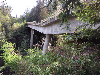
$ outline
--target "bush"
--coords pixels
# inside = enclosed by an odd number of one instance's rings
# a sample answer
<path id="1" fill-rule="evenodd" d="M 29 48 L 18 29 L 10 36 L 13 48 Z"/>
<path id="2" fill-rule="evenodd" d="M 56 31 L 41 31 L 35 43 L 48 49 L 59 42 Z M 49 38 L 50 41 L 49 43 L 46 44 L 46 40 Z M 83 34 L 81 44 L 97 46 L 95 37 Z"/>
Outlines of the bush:
<path id="1" fill-rule="evenodd" d="M 3 52 L 4 50 L 3 57 L 5 64 L 5 66 L 10 66 L 10 67 L 12 71 L 16 71 L 16 73 L 19 68 L 18 62 L 22 59 L 21 56 L 20 56 L 14 52 L 14 45 L 16 44 L 8 43 L 7 41 L 3 40 L 2 42 L 4 43 L 2 47 Z"/>
<path id="2" fill-rule="evenodd" d="M 98 51 L 97 51 L 90 53 L 86 53 L 84 48 L 80 48 L 80 49 L 75 47 L 75 44 L 65 45 L 67 44 L 62 44 L 63 46 L 63 48 L 59 49 L 56 50 L 56 47 L 54 52 L 54 50 L 49 51 L 46 55 L 42 55 L 42 51 L 41 50 L 31 49 L 26 50 L 27 54 L 26 56 L 23 56 L 19 54 L 15 53 L 14 46 L 14 44 L 10 43 L 9 43 L 6 41 L 4 41 L 4 45 L 2 47 L 3 51 L 4 49 L 3 57 L 5 62 L 5 66 L 8 66 L 12 69 L 10 70 L 15 72 L 15 74 L 13 75 L 50 75 L 48 74 L 58 75 L 77 74 L 75 75 L 84 74 L 82 75 L 86 74 L 90 74 L 88 75 L 95 74 L 99 74 L 100 65 L 100 61 L 97 60 L 97 58 L 99 55 Z"/>

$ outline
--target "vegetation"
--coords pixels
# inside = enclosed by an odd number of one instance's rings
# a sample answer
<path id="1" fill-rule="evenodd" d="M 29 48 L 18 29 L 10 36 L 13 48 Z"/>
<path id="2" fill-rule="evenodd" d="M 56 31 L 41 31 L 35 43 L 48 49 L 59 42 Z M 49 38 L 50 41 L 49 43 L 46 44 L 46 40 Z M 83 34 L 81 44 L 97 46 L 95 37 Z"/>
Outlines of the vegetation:
<path id="1" fill-rule="evenodd" d="M 99 69 L 100 61 L 98 60 L 100 52 L 99 50 L 90 50 L 92 49 L 88 47 L 92 47 L 91 46 L 91 43 L 85 42 L 84 43 L 77 46 L 77 43 L 73 43 L 65 44 L 69 41 L 67 40 L 65 40 L 67 38 L 65 37 L 64 40 L 65 41 L 61 43 L 60 46 L 56 47 L 48 52 L 46 55 L 42 55 L 42 51 L 41 50 L 31 49 L 26 50 L 27 54 L 28 55 L 23 56 L 19 54 L 21 53 L 15 51 L 14 48 L 14 44 L 10 43 L 6 42 L 8 41 L 3 41 L 4 45 L 3 43 L 2 50 L 4 50 L 3 57 L 3 58 L 5 62 L 5 66 L 9 66 L 11 70 L 12 71 L 13 71 L 15 75 L 25 75 L 23 74 L 28 75 L 33 75 L 31 74 L 40 75 L 46 75 L 51 74 L 58 75 L 75 74 L 99 74 Z M 97 48 L 93 47 L 91 48 L 96 49 L 99 47 L 97 45 Z"/>
<path id="2" fill-rule="evenodd" d="M 91 29 L 91 25 L 92 26 L 100 22 L 100 11 L 99 6 L 100 8 L 100 2 L 99 0 L 93 1 L 91 0 L 91 2 L 87 3 L 87 1 L 83 2 L 80 2 L 80 0 L 42 0 L 44 1 L 38 0 L 37 5 L 37 6 L 33 8 L 30 12 L 26 11 L 24 15 L 23 15 L 19 18 L 14 18 L 10 15 L 11 9 L 11 7 L 6 5 L 4 7 L 3 3 L 0 8 L 0 75 L 47 75 L 69 75 L 67 74 L 76 75 L 81 75 L 79 74 L 86 75 L 99 75 L 100 73 L 100 27 L 99 27 L 96 29 Z M 26 22 L 35 20 L 38 22 L 42 19 L 46 17 L 52 13 L 56 10 L 56 6 L 60 3 L 63 4 L 63 12 L 58 16 L 62 19 L 62 23 L 64 22 L 68 23 L 68 18 L 72 16 L 75 16 L 79 18 L 77 19 L 87 23 L 81 27 L 77 27 L 75 33 L 68 35 L 67 33 L 62 35 L 62 36 L 58 34 L 56 38 L 58 38 L 56 42 L 52 41 L 50 41 L 50 43 L 54 43 L 53 47 L 50 48 L 52 49 L 49 49 L 47 54 L 43 55 L 42 52 L 43 51 L 39 48 L 34 47 L 33 49 L 29 49 L 30 31 L 30 29 L 26 27 Z M 38 44 L 42 45 L 44 43 L 43 42 L 42 38 L 45 37 L 44 35 L 39 33 L 40 32 L 35 31 L 34 40 L 36 41 L 32 43 L 34 44 Z M 86 29 L 85 27 L 90 24 L 90 28 Z M 76 10 L 71 13 L 70 12 L 70 11 L 72 9 Z M 45 14 L 44 12 L 45 10 Z"/>

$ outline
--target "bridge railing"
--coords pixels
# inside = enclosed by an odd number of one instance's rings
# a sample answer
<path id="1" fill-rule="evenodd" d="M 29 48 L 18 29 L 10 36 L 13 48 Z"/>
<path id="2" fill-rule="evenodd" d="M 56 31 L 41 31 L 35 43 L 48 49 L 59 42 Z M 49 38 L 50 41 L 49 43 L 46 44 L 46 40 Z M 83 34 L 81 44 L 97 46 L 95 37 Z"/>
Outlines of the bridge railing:
<path id="1" fill-rule="evenodd" d="M 58 16 L 56 16 L 50 17 L 52 16 L 49 17 L 45 19 L 41 20 L 41 22 L 37 22 L 35 21 L 31 22 L 27 22 L 28 25 L 32 25 L 43 26 L 48 24 L 54 21 L 59 19 Z"/>
<path id="2" fill-rule="evenodd" d="M 60 7 L 62 7 L 62 5 L 60 5 L 59 7 L 58 5 L 57 11 L 53 14 L 47 18 L 42 20 L 41 21 L 41 22 L 32 21 L 34 22 L 27 22 L 28 26 L 29 25 L 42 26 L 44 26 L 52 22 L 54 22 L 54 21 L 59 19 L 58 16 L 62 11 Z M 54 17 L 54 15 L 55 15 L 55 16 Z"/>

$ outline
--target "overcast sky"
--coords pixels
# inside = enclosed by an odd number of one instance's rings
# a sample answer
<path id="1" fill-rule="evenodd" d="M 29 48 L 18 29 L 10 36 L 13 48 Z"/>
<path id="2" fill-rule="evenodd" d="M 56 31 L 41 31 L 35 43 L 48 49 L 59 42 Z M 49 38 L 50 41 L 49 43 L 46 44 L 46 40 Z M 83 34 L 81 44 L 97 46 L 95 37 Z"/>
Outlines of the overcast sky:
<path id="1" fill-rule="evenodd" d="M 12 11 L 11 15 L 15 17 L 17 13 L 18 18 L 20 15 L 23 15 L 26 9 L 29 8 L 31 11 L 31 7 L 32 9 L 35 5 L 36 7 L 36 1 L 38 0 L 6 0 L 7 3 L 7 5 L 11 6 L 13 10 Z M 0 0 L 1 3 L 3 0 Z M 5 0 L 4 0 L 4 1 L 5 1 Z"/>

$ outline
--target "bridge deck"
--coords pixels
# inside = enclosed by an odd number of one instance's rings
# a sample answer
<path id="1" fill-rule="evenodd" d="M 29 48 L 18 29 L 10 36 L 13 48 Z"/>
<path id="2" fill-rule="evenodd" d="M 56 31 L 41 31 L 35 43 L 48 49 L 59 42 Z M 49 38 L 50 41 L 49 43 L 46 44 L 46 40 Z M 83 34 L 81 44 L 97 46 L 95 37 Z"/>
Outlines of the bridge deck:
<path id="1" fill-rule="evenodd" d="M 69 20 L 69 23 L 71 24 L 68 25 L 64 23 L 62 23 L 64 24 L 60 26 L 61 22 L 61 20 L 57 18 L 56 20 L 52 19 L 54 20 L 51 19 L 48 23 L 46 20 L 46 24 L 44 21 L 44 23 L 40 22 L 42 23 L 27 22 L 29 28 L 30 27 L 32 29 L 34 29 L 44 34 L 56 34 L 69 33 L 73 33 L 75 31 L 75 27 L 79 26 L 83 24 L 84 23 L 80 21 L 75 19 L 75 18 Z M 95 29 L 100 26 L 100 24 L 99 24 L 94 27 L 91 28 Z"/>

